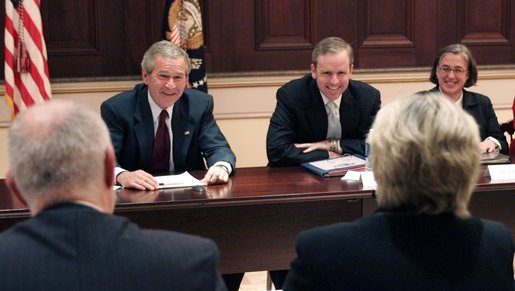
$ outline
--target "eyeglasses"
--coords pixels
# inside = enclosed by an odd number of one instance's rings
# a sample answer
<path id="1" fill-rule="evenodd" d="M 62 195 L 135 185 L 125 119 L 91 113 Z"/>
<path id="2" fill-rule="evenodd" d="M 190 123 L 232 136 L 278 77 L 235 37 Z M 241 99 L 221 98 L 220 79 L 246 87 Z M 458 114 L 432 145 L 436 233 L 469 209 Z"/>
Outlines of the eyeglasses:
<path id="1" fill-rule="evenodd" d="M 460 67 L 455 67 L 454 69 L 450 67 L 446 66 L 441 66 L 443 67 L 439 67 L 439 70 L 444 73 L 446 74 L 450 74 L 452 72 L 456 75 L 460 75 L 460 76 L 467 72 L 467 70 Z"/>

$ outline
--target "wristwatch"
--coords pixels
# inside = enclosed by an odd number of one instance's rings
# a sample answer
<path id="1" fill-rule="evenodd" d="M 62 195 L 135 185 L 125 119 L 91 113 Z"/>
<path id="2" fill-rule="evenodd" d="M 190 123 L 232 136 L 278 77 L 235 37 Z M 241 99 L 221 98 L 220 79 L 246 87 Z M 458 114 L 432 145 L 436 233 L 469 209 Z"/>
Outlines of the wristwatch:
<path id="1" fill-rule="evenodd" d="M 338 147 L 338 141 L 335 139 L 330 139 L 330 151 L 334 152 L 338 154 L 339 154 Z"/>

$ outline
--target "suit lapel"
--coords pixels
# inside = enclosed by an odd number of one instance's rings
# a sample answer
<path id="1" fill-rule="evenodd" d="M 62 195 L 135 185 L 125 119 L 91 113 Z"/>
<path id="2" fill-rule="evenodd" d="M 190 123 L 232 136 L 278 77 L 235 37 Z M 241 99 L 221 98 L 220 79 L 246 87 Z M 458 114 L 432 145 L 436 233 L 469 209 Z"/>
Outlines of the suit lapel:
<path id="1" fill-rule="evenodd" d="M 307 103 L 306 113 L 307 117 L 311 126 L 311 131 L 313 134 L 315 140 L 321 140 L 326 139 L 328 126 L 327 114 L 323 100 L 319 90 L 316 84 L 316 80 L 312 79 L 310 85 L 311 95 L 311 99 L 308 105 Z"/>
<path id="2" fill-rule="evenodd" d="M 328 124 L 327 115 L 321 94 L 316 84 L 316 80 L 312 80 L 310 85 L 312 98 L 308 108 L 306 109 L 308 118 L 312 127 L 311 129 L 317 140 L 326 139 Z M 361 115 L 360 111 L 356 109 L 357 105 L 357 102 L 350 89 L 352 82 L 349 83 L 349 87 L 343 94 L 339 109 L 340 117 L 340 121 L 342 132 L 342 137 L 349 136 L 354 132 L 359 123 L 359 119 Z"/>
<path id="3" fill-rule="evenodd" d="M 464 110 L 468 112 L 474 109 L 477 105 L 477 103 L 468 91 L 464 90 L 463 91 L 463 96 L 462 105 Z"/>
<path id="4" fill-rule="evenodd" d="M 347 89 L 343 94 L 339 109 L 340 116 L 340 120 L 342 132 L 342 137 L 352 135 L 352 133 L 356 131 L 356 127 L 360 124 L 359 119 L 361 115 L 360 111 L 356 109 L 357 105 L 357 102 L 350 89 L 352 82 L 351 80 Z"/>
<path id="5" fill-rule="evenodd" d="M 431 93 L 437 93 L 441 94 L 439 88 L 439 86 L 435 86 L 435 87 L 428 91 Z"/>
<path id="6" fill-rule="evenodd" d="M 186 168 L 186 160 L 189 147 L 194 133 L 195 127 L 194 125 L 190 123 L 189 112 L 189 100 L 187 94 L 183 92 L 183 95 L 174 105 L 172 121 L 173 141 L 173 157 L 175 168 Z"/>
<path id="7" fill-rule="evenodd" d="M 145 87 L 145 89 L 140 91 L 138 95 L 138 104 L 133 116 L 134 118 L 134 132 L 136 136 L 139 147 L 142 167 L 141 168 L 145 169 L 150 168 L 152 151 L 153 151 L 154 131 L 152 113 L 150 109 L 150 105 L 148 101 L 148 91 Z M 144 116 L 150 116 L 150 118 L 144 118 Z"/>
<path id="8" fill-rule="evenodd" d="M 473 98 L 471 93 L 465 90 L 463 90 L 462 104 L 462 108 L 473 115 L 475 114 L 471 113 L 477 105 L 477 101 Z M 432 93 L 437 93 L 441 94 L 440 91 L 439 86 L 437 86 L 432 89 L 428 91 Z"/>

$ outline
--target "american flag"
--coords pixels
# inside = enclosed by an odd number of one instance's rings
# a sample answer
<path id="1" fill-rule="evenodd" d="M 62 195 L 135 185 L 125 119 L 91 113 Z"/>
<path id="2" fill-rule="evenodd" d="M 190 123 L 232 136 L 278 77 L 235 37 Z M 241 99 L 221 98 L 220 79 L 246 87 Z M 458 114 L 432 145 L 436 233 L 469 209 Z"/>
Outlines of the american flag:
<path id="1" fill-rule="evenodd" d="M 33 104 L 45 101 L 51 99 L 51 90 L 49 78 L 49 73 L 47 61 L 47 52 L 43 34 L 40 10 L 40 0 L 6 0 L 5 34 L 5 64 L 4 68 L 5 72 L 5 80 L 6 100 L 7 104 L 11 107 L 12 117 Z"/>

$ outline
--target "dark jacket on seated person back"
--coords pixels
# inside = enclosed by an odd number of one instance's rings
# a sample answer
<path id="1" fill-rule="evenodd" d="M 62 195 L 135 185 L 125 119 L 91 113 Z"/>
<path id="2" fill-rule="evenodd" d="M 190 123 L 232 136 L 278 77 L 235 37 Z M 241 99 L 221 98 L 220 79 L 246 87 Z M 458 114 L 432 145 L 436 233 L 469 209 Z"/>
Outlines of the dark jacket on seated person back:
<path id="1" fill-rule="evenodd" d="M 514 249 L 512 238 L 507 228 L 501 223 L 474 218 L 462 219 L 452 214 L 432 215 L 416 214 L 404 211 L 379 211 L 350 223 L 341 223 L 318 228 L 301 233 L 297 243 L 297 257 L 292 264 L 283 290 L 480 290 L 513 290 L 513 268 L 512 264 Z"/>
<path id="2" fill-rule="evenodd" d="M 125 218 L 104 214 L 94 209 L 81 205 L 65 203 L 50 208 L 0 234 L 0 290 L 200 290 L 226 290 L 222 279 L 217 270 L 218 250 L 215 244 L 210 240 L 194 236 L 167 231 L 151 230 L 143 230 Z"/>

